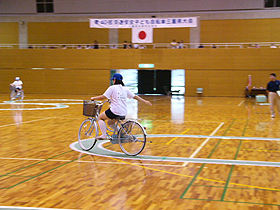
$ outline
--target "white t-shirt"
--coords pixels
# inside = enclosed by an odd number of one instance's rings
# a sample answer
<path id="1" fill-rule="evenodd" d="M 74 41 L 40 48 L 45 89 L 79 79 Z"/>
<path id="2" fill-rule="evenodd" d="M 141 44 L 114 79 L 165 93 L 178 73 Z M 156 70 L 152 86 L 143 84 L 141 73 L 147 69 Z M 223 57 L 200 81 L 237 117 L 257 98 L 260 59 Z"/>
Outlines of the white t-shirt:
<path id="1" fill-rule="evenodd" d="M 22 88 L 23 82 L 21 80 L 15 81 L 11 84 L 15 86 L 15 88 L 23 89 Z"/>
<path id="2" fill-rule="evenodd" d="M 126 116 L 127 114 L 127 106 L 126 102 L 127 98 L 131 99 L 132 98 L 135 96 L 128 88 L 119 84 L 117 85 L 113 85 L 108 88 L 103 95 L 111 101 L 111 106 L 110 110 L 116 115 L 122 116 Z"/>

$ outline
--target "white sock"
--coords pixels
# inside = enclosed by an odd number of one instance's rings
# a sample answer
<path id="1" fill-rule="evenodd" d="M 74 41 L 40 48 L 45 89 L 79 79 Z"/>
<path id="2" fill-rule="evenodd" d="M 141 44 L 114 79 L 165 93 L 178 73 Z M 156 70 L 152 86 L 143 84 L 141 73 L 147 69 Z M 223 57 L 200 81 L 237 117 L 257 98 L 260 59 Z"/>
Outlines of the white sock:
<path id="1" fill-rule="evenodd" d="M 102 133 L 102 136 L 106 136 L 106 132 L 107 128 L 106 130 L 106 124 L 103 120 L 99 120 L 98 122 L 100 129 Z"/>

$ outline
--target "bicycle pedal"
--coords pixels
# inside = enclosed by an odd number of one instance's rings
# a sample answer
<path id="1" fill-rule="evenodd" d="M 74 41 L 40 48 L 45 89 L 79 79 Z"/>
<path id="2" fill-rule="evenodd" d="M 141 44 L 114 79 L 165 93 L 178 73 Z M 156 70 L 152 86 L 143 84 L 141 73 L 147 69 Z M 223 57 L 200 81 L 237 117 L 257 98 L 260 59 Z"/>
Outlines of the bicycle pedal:
<path id="1" fill-rule="evenodd" d="M 119 142 L 119 140 L 117 139 L 110 139 L 110 142 L 113 144 L 118 144 Z"/>

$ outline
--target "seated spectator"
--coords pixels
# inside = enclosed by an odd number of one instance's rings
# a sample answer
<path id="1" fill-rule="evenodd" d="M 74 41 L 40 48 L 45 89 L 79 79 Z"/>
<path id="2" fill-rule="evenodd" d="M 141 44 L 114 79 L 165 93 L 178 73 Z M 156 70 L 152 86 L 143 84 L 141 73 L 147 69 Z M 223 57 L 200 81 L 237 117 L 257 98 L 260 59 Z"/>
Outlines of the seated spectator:
<path id="1" fill-rule="evenodd" d="M 138 49 L 139 48 L 139 44 L 135 43 L 133 46 L 134 49 Z"/>
<path id="2" fill-rule="evenodd" d="M 110 45 L 110 49 L 117 49 L 117 46 L 116 45 L 112 45 L 111 47 Z"/>
<path id="3" fill-rule="evenodd" d="M 270 47 L 271 48 L 277 48 L 277 46 L 274 46 L 276 45 L 272 43 Z"/>
<path id="4" fill-rule="evenodd" d="M 66 45 L 62 45 L 61 48 L 62 49 L 67 49 Z"/>
<path id="5" fill-rule="evenodd" d="M 253 44 L 250 44 L 248 48 L 254 48 Z"/>
<path id="6" fill-rule="evenodd" d="M 93 49 L 99 49 L 99 44 L 97 40 L 95 40 L 93 44 Z"/>
<path id="7" fill-rule="evenodd" d="M 205 47 L 201 44 L 197 47 L 200 48 L 201 48 L 201 49 Z"/>
<path id="8" fill-rule="evenodd" d="M 78 49 L 82 49 L 82 47 L 83 46 L 79 45 L 75 48 Z"/>
<path id="9" fill-rule="evenodd" d="M 56 49 L 56 46 L 50 46 L 50 49 Z"/>
<path id="10" fill-rule="evenodd" d="M 93 48 L 89 45 L 86 45 L 85 48 L 86 49 L 90 49 Z"/>
<path id="11" fill-rule="evenodd" d="M 255 44 L 255 48 L 259 48 L 261 47 L 257 44 Z"/>
<path id="12" fill-rule="evenodd" d="M 214 43 L 212 46 L 213 49 L 216 49 L 217 47 Z"/>
<path id="13" fill-rule="evenodd" d="M 178 41 L 178 49 L 183 49 L 184 47 L 184 43 L 182 39 L 179 43 Z"/>
<path id="14" fill-rule="evenodd" d="M 133 49 L 133 45 L 131 41 L 128 46 L 129 49 Z"/>
<path id="15" fill-rule="evenodd" d="M 170 44 L 170 45 L 172 49 L 176 49 L 177 48 L 177 44 L 176 40 L 173 40 Z"/>
<path id="16" fill-rule="evenodd" d="M 29 44 L 28 49 L 33 49 L 33 47 L 34 46 L 30 45 Z"/>
<path id="17" fill-rule="evenodd" d="M 144 45 L 140 45 L 138 49 L 145 49 L 146 47 Z"/>
<path id="18" fill-rule="evenodd" d="M 128 47 L 127 41 L 124 41 L 123 46 L 124 49 L 127 49 Z"/>

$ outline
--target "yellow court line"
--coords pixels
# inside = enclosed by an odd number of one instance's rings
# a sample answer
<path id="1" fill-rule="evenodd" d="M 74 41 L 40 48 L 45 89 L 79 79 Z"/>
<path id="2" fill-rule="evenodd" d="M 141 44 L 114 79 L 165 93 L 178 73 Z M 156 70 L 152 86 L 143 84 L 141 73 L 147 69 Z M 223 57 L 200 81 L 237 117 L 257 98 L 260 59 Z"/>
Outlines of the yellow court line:
<path id="1" fill-rule="evenodd" d="M 135 166 L 147 169 L 164 173 L 174 175 L 180 176 L 182 177 L 193 178 L 194 176 L 187 175 L 173 172 L 171 172 L 159 169 L 148 167 L 142 165 L 138 165 L 134 163 L 132 163 L 118 159 L 110 157 L 107 158 L 109 158 L 119 162 L 125 163 L 126 164 Z M 228 184 L 234 185 L 246 187 L 258 189 L 274 191 L 280 191 L 280 189 L 270 188 L 257 186 L 242 184 L 234 183 L 230 183 Z M 214 182 L 219 183 L 226 183 L 226 181 L 224 181 L 212 179 L 205 178 L 201 177 L 197 177 L 197 179 L 202 180 Z"/>
<path id="2" fill-rule="evenodd" d="M 172 143 L 172 142 L 181 137 L 176 137 L 172 139 L 168 142 L 165 144 L 168 145 Z M 182 133 L 179 135 L 182 135 L 186 133 L 191 129 L 189 128 Z"/>

